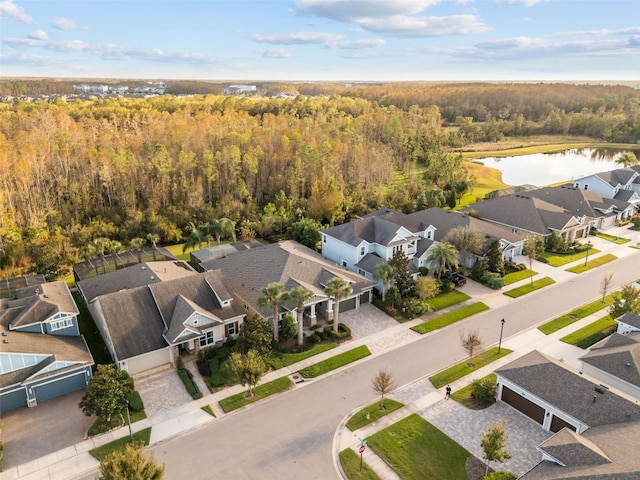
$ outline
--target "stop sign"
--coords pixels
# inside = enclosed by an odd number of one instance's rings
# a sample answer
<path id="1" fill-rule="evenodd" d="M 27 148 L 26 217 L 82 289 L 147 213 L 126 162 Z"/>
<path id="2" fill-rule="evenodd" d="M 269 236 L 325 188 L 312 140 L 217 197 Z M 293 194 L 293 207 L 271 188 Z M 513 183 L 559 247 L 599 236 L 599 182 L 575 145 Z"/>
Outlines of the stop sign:
<path id="1" fill-rule="evenodd" d="M 361 445 L 359 448 L 359 453 L 362 454 L 363 454 L 366 449 L 366 446 L 365 445 Z"/>

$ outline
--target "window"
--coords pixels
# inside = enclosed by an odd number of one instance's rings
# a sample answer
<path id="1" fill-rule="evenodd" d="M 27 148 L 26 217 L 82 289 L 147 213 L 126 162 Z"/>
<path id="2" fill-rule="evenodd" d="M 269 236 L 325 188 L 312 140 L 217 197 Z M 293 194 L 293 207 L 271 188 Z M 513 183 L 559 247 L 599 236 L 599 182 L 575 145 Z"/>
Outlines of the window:
<path id="1" fill-rule="evenodd" d="M 204 347 L 215 344 L 214 343 L 214 333 L 212 330 L 204 333 L 199 339 L 200 347 Z"/>
<path id="2" fill-rule="evenodd" d="M 432 232 L 430 231 L 427 232 L 427 237 L 425 238 L 429 239 L 432 239 Z"/>
<path id="3" fill-rule="evenodd" d="M 363 270 L 359 268 L 357 270 L 358 275 L 359 274 L 365 276 L 366 274 L 367 273 Z"/>
<path id="4" fill-rule="evenodd" d="M 71 319 L 63 319 L 65 320 L 60 320 L 52 322 L 51 325 L 51 331 L 54 331 L 66 328 L 73 326 L 73 320 Z"/>
<path id="5" fill-rule="evenodd" d="M 342 263 L 341 261 L 342 266 L 346 268 L 347 266 L 347 262 L 343 260 Z"/>
<path id="6" fill-rule="evenodd" d="M 227 335 L 233 335 L 237 334 L 237 324 L 236 322 L 232 322 L 234 323 L 227 324 Z"/>
<path id="7" fill-rule="evenodd" d="M 322 239 L 323 243 L 327 243 L 326 235 L 322 235 Z"/>
<path id="8" fill-rule="evenodd" d="M 584 186 L 584 190 L 588 190 L 588 186 L 586 183 Z"/>
<path id="9" fill-rule="evenodd" d="M 360 256 L 364 256 L 365 254 L 365 246 L 362 246 L 360 249 Z"/>

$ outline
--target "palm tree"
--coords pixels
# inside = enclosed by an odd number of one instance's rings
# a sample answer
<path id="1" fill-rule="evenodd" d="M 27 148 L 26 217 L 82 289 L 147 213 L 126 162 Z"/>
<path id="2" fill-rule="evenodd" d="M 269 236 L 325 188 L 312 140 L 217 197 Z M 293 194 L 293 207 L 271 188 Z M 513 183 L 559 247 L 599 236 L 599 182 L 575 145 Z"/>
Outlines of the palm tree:
<path id="1" fill-rule="evenodd" d="M 146 237 L 148 241 L 152 244 L 153 259 L 156 260 L 156 248 L 157 244 L 160 240 L 160 238 L 158 234 L 154 233 L 148 233 Z"/>
<path id="2" fill-rule="evenodd" d="M 263 296 L 258 299 L 257 303 L 259 307 L 268 307 L 272 308 L 273 314 L 272 326 L 273 330 L 273 337 L 275 342 L 279 342 L 279 307 L 283 297 L 283 287 L 280 283 L 274 282 L 269 284 L 261 290 Z"/>
<path id="3" fill-rule="evenodd" d="M 436 242 L 429 250 L 426 259 L 427 262 L 435 262 L 437 265 L 438 278 L 442 275 L 447 266 L 452 267 L 458 267 L 458 251 L 453 244 L 446 242 Z"/>
<path id="4" fill-rule="evenodd" d="M 235 229 L 235 222 L 227 218 L 222 218 L 218 219 L 214 219 L 208 226 L 205 235 L 214 235 L 216 239 L 219 250 L 220 245 L 220 241 L 222 237 L 230 238 L 234 241 L 236 240 Z"/>
<path id="5" fill-rule="evenodd" d="M 106 260 L 105 256 L 109 248 L 109 244 L 111 240 L 105 237 L 99 237 L 92 240 L 92 245 L 95 250 L 95 253 L 99 255 L 102 259 L 103 273 L 106 273 Z"/>
<path id="6" fill-rule="evenodd" d="M 314 294 L 304 287 L 300 286 L 292 289 L 286 292 L 282 295 L 282 301 L 290 301 L 296 304 L 298 331 L 298 345 L 302 346 L 304 341 L 303 322 L 304 304 L 312 298 Z"/>
<path id="7" fill-rule="evenodd" d="M 191 231 L 183 247 L 183 253 L 190 249 L 195 249 L 196 245 L 199 250 L 203 241 L 203 237 L 205 237 L 204 230 L 207 226 L 199 225 L 201 226 L 196 227 L 194 223 L 190 222 L 189 226 L 190 226 Z"/>
<path id="8" fill-rule="evenodd" d="M 342 278 L 338 277 L 333 277 L 327 284 L 325 290 L 325 294 L 333 300 L 334 304 L 334 310 L 333 329 L 334 333 L 338 333 L 339 313 L 339 304 L 341 300 L 351 295 L 352 289 L 348 282 Z"/>
<path id="9" fill-rule="evenodd" d="M 638 163 L 638 159 L 634 153 L 630 151 L 625 151 L 627 152 L 623 152 L 619 158 L 615 160 L 615 163 L 621 165 L 626 168 L 632 165 L 634 165 Z"/>
<path id="10" fill-rule="evenodd" d="M 373 273 L 373 278 L 374 280 L 382 282 L 382 301 L 384 302 L 387 287 L 391 282 L 395 274 L 395 270 L 387 261 L 378 263 L 374 268 Z"/>
<path id="11" fill-rule="evenodd" d="M 139 237 L 134 237 L 136 238 L 132 238 L 129 242 L 129 246 L 136 251 L 138 260 L 138 263 L 141 263 L 141 254 L 142 248 L 146 245 L 147 241 L 146 239 Z"/>
<path id="12" fill-rule="evenodd" d="M 467 225 L 453 228 L 445 236 L 444 241 L 453 245 L 457 250 L 463 262 L 466 266 L 473 253 L 480 251 L 483 244 L 483 238 L 480 232 Z"/>

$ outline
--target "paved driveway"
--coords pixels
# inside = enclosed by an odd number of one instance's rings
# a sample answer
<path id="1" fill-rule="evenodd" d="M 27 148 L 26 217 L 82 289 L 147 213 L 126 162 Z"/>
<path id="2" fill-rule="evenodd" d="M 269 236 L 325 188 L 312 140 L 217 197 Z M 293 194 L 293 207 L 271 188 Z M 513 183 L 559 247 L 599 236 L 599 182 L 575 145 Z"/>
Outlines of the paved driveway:
<path id="1" fill-rule="evenodd" d="M 133 375 L 135 388 L 139 392 L 144 404 L 145 412 L 148 417 L 173 407 L 188 403 L 193 400 L 186 390 L 184 385 L 180 379 L 175 368 L 168 364 L 141 373 Z M 207 394 L 206 390 L 203 394 Z"/>
<path id="2" fill-rule="evenodd" d="M 12 411 L 2 416 L 2 439 L 4 447 L 4 463 L 5 469 L 23 464 L 78 443 L 85 439 L 86 432 L 95 419 L 84 415 L 78 405 L 84 393 L 82 390 L 40 404 L 33 408 L 24 408 Z"/>

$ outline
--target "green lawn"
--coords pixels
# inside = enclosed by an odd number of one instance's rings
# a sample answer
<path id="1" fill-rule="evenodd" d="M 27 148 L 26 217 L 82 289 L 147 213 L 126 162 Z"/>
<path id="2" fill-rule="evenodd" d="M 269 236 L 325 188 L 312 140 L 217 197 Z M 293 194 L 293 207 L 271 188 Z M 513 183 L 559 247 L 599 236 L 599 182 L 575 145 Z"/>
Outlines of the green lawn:
<path id="1" fill-rule="evenodd" d="M 362 409 L 350 418 L 346 425 L 349 430 L 354 431 L 367 425 L 404 406 L 404 404 L 385 397 L 384 402 L 385 409 L 383 411 L 379 407 L 381 402 L 378 401 Z M 369 414 L 369 419 L 367 419 L 367 414 Z"/>
<path id="2" fill-rule="evenodd" d="M 410 328 L 417 333 L 424 334 L 441 328 L 464 319 L 475 314 L 490 309 L 487 305 L 481 302 L 477 302 L 460 308 L 456 310 L 449 312 L 420 324 Z"/>
<path id="3" fill-rule="evenodd" d="M 608 315 L 560 339 L 563 342 L 577 346 L 583 349 L 587 349 L 594 344 L 612 334 L 615 330 L 617 323 Z"/>
<path id="4" fill-rule="evenodd" d="M 343 470 L 349 480 L 381 480 L 379 476 L 376 473 L 366 462 L 362 461 L 362 469 L 360 470 L 361 457 L 350 448 L 342 451 L 339 455 L 340 462 Z"/>
<path id="5" fill-rule="evenodd" d="M 306 378 L 313 378 L 353 362 L 371 355 L 370 351 L 366 345 L 362 345 L 353 349 L 332 357 L 303 369 L 299 373 Z"/>
<path id="6" fill-rule="evenodd" d="M 537 275 L 537 272 L 529 270 L 528 268 L 524 270 L 518 271 L 507 274 L 503 277 L 504 285 L 508 285 L 525 279 L 529 279 L 532 275 L 533 276 Z"/>
<path id="7" fill-rule="evenodd" d="M 246 395 L 246 391 L 225 398 L 219 401 L 219 404 L 225 413 L 227 413 L 255 402 L 269 396 L 291 388 L 294 385 L 288 377 L 282 377 L 258 386 L 253 389 L 253 396 L 249 398 Z"/>
<path id="8" fill-rule="evenodd" d="M 619 244 L 623 244 L 629 242 L 630 240 L 628 239 L 600 232 L 596 234 L 596 237 L 601 238 L 614 243 Z"/>
<path id="9" fill-rule="evenodd" d="M 602 256 L 588 261 L 586 264 L 582 263 L 579 265 L 566 269 L 568 271 L 574 273 L 581 273 L 600 266 L 610 262 L 617 259 L 616 255 L 610 254 L 606 254 Z"/>
<path id="10" fill-rule="evenodd" d="M 500 353 L 498 353 L 498 347 L 494 347 L 475 356 L 471 359 L 467 359 L 428 378 L 435 388 L 440 388 L 473 372 L 507 355 L 513 351 L 503 348 L 500 349 Z"/>
<path id="11" fill-rule="evenodd" d="M 286 353 L 274 351 L 268 361 L 270 366 L 275 370 L 288 366 L 311 357 L 332 349 L 337 347 L 338 343 L 323 343 L 314 345 L 310 348 L 302 352 L 292 353 Z"/>
<path id="12" fill-rule="evenodd" d="M 503 293 L 508 296 L 512 298 L 517 298 L 549 285 L 550 285 L 556 282 L 550 277 L 544 277 L 540 279 L 535 281 L 531 284 L 529 283 Z"/>
<path id="13" fill-rule="evenodd" d="M 379 456 L 404 480 L 422 480 L 427 479 L 450 480 L 467 480 L 467 476 L 465 468 L 465 463 L 470 454 L 453 440 L 418 415 L 414 414 L 378 432 L 367 439 L 368 445 Z"/>
<path id="14" fill-rule="evenodd" d="M 446 293 L 442 293 L 430 299 L 425 302 L 434 311 L 438 311 L 443 309 L 463 302 L 470 299 L 471 297 L 457 290 L 455 290 Z"/>
<path id="15" fill-rule="evenodd" d="M 474 399 L 472 395 L 473 387 L 471 383 L 470 384 L 456 391 L 451 394 L 451 398 L 464 406 L 469 409 L 478 410 L 486 408 L 491 405 L 484 405 L 480 406 Z M 479 380 L 490 380 L 495 384 L 497 380 L 496 374 L 492 373 Z"/>
<path id="16" fill-rule="evenodd" d="M 78 319 L 80 332 L 84 337 L 91 353 L 96 364 L 109 364 L 113 362 L 104 342 L 87 308 L 82 299 L 80 293 L 74 291 L 73 296 L 79 311 Z"/>
<path id="17" fill-rule="evenodd" d="M 541 253 L 538 258 L 552 266 L 557 267 L 567 264 L 586 257 L 587 253 L 586 251 L 570 254 L 558 254 L 554 253 L 546 252 Z M 589 251 L 589 256 L 600 252 L 599 250 L 592 248 Z"/>
<path id="18" fill-rule="evenodd" d="M 575 322 L 609 306 L 613 303 L 614 294 L 609 294 L 604 299 L 604 301 L 601 299 L 584 305 L 568 313 L 554 319 L 538 327 L 541 332 L 548 335 L 557 331 Z"/>
<path id="19" fill-rule="evenodd" d="M 216 416 L 211 406 L 210 405 L 206 405 L 202 407 L 201 408 L 201 409 L 210 415 L 214 417 L 216 417 Z"/>
<path id="20" fill-rule="evenodd" d="M 163 247 L 167 250 L 179 260 L 190 261 L 190 253 L 200 249 L 199 247 L 189 248 L 183 252 L 183 250 L 185 243 L 177 244 Z M 206 244 L 203 244 L 203 247 L 206 247 Z"/>
<path id="21" fill-rule="evenodd" d="M 114 451 L 122 448 L 131 442 L 129 435 L 123 437 L 89 451 L 89 453 L 99 461 L 101 461 L 108 455 Z M 149 445 L 150 436 L 151 432 L 151 428 L 149 427 L 133 434 L 133 442 L 138 442 L 142 443 L 146 446 Z"/>

